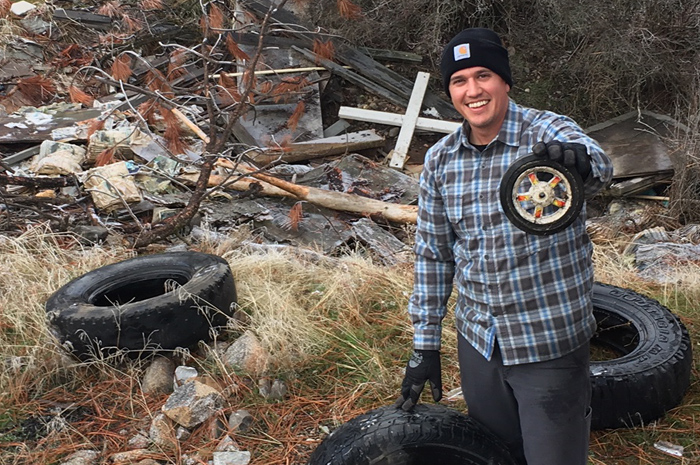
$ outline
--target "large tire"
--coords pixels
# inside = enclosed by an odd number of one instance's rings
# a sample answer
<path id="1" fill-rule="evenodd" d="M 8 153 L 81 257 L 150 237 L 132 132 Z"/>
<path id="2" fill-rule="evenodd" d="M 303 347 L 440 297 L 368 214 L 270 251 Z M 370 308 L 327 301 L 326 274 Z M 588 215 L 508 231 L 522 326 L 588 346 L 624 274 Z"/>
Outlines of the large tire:
<path id="1" fill-rule="evenodd" d="M 237 298 L 233 277 L 227 262 L 218 256 L 195 252 L 175 252 L 133 258 L 93 270 L 67 283 L 53 294 L 46 303 L 47 317 L 50 329 L 58 338 L 61 344 L 78 357 L 84 359 L 113 352 L 117 349 L 129 351 L 133 355 L 189 347 L 201 340 L 208 340 L 212 329 L 226 324 Z"/>
<path id="2" fill-rule="evenodd" d="M 377 409 L 356 417 L 332 432 L 311 455 L 308 465 L 423 465 L 428 464 L 451 465 L 516 465 L 503 444 L 494 436 L 465 414 L 439 405 L 418 404 L 411 413 L 390 406 Z"/>
<path id="3" fill-rule="evenodd" d="M 600 361 L 591 360 L 590 377 L 592 388 L 592 429 L 597 430 L 610 428 L 629 427 L 646 423 L 661 417 L 670 409 L 679 405 L 689 386 L 692 361 L 692 347 L 688 333 L 681 321 L 659 302 L 627 289 L 595 283 L 593 295 L 593 305 L 598 328 L 592 340 L 592 345 L 599 344 L 615 351 L 620 357 L 612 360 Z"/>

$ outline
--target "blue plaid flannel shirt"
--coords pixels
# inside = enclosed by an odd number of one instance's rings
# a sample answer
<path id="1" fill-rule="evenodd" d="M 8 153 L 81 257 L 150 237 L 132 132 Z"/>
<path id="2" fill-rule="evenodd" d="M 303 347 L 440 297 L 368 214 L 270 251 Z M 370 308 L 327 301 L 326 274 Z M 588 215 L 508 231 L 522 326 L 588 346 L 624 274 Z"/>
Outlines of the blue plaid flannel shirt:
<path id="1" fill-rule="evenodd" d="M 586 144 L 592 163 L 592 174 L 584 187 L 587 195 L 597 192 L 612 179 L 612 163 L 596 142 L 587 136 L 572 119 L 549 112 L 522 107 L 511 100 L 504 123 L 497 137 L 481 153 L 468 142 L 468 127 L 466 123 L 431 147 L 426 156 L 422 174 L 415 251 L 414 291 L 409 302 L 409 311 L 414 327 L 414 349 L 440 349 L 442 322 L 453 286 L 457 289 L 456 314 L 457 330 L 490 361 L 497 340 L 506 366 L 554 359 L 571 352 L 590 339 L 595 329 L 591 298 L 593 282 L 592 245 L 585 231 L 585 209 L 572 225 L 560 232 L 547 236 L 530 235 L 516 228 L 505 216 L 498 196 L 502 175 L 516 159 L 530 154 L 535 142 L 556 140 Z"/>

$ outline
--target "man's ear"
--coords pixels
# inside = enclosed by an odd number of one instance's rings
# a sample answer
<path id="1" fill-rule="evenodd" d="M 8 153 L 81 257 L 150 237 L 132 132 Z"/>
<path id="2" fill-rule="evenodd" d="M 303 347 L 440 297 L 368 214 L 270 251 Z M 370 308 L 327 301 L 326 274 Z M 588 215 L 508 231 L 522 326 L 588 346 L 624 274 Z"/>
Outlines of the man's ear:
<path id="1" fill-rule="evenodd" d="M 509 84 L 505 84 L 507 85 L 507 93 L 509 93 L 511 89 L 510 85 Z"/>

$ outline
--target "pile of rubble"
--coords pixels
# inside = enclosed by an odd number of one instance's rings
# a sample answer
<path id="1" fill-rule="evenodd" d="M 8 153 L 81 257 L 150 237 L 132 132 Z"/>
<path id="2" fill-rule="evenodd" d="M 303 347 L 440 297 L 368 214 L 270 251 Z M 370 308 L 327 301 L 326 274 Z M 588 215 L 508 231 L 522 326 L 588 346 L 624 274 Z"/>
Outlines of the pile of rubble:
<path id="1" fill-rule="evenodd" d="M 391 62 L 419 63 L 423 58 L 407 53 L 355 47 L 304 22 L 303 15 L 290 6 L 278 8 L 268 0 L 239 2 L 227 12 L 212 2 L 195 14 L 201 21 L 176 25 L 156 0 L 144 0 L 133 8 L 109 2 L 91 11 L 15 2 L 0 16 L 14 34 L 4 36 L 0 62 L 0 233 L 18 234 L 35 224 L 48 224 L 53 231 L 73 231 L 80 240 L 91 242 L 113 240 L 139 247 L 156 241 L 223 237 L 243 223 L 252 224 L 266 242 L 314 247 L 329 255 L 343 248 L 363 246 L 388 265 L 407 259 L 404 224 L 416 222 L 417 178 L 428 143 L 457 128 L 459 116 L 446 100 L 429 90 L 430 75 L 419 71 L 413 81 L 392 70 Z M 665 203 L 675 157 L 664 141 L 681 127 L 668 117 L 636 111 L 588 129 L 613 158 L 616 181 L 605 194 Z M 63 29 L 79 40 L 71 45 L 54 40 Z M 361 101 L 364 108 L 341 105 L 348 100 Z"/>

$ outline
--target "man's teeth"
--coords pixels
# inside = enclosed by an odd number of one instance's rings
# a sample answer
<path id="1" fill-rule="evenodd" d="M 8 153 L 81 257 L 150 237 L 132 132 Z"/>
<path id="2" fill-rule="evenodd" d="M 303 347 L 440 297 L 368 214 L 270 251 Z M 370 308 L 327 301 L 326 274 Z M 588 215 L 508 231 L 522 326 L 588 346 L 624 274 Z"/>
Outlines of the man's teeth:
<path id="1" fill-rule="evenodd" d="M 468 107 L 471 108 L 478 108 L 483 106 L 487 104 L 489 102 L 487 101 L 478 101 L 480 102 L 475 102 L 468 104 Z"/>

